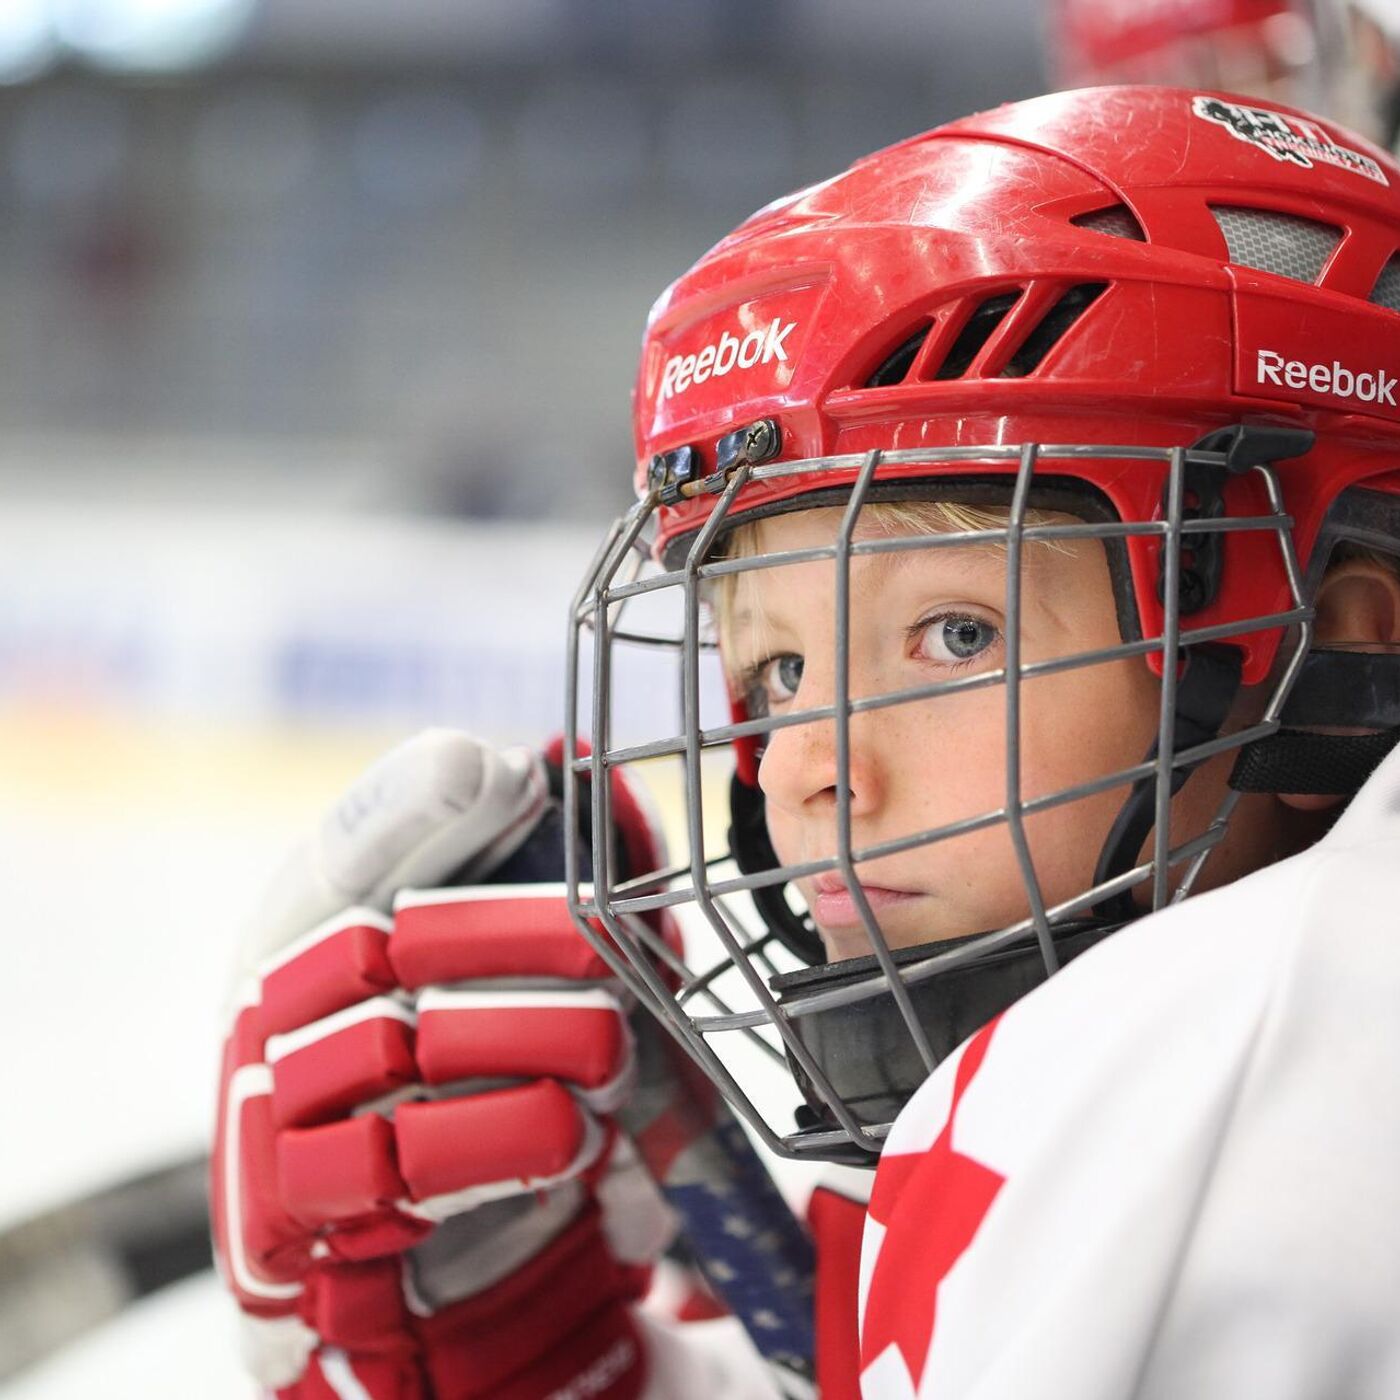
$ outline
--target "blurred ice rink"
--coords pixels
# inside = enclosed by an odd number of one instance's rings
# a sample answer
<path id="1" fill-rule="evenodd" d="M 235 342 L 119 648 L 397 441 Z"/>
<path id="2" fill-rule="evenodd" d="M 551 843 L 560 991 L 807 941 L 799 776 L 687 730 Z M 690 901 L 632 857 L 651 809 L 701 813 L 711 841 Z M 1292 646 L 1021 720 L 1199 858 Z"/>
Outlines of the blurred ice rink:
<path id="1" fill-rule="evenodd" d="M 976 6 L 834 0 L 435 0 L 399 7 L 354 0 L 27 0 L 0 6 L 0 428 L 0 896 L 10 979 L 0 1031 L 8 1125 L 0 1165 L 0 1391 L 15 1398 L 240 1396 L 230 1313 L 207 1273 L 162 1290 L 40 1360 L 67 1319 L 61 1278 L 19 1294 L 10 1242 L 50 1211 L 205 1150 L 227 967 L 240 920 L 283 849 L 374 754 L 426 723 L 467 726 L 498 742 L 536 741 L 561 726 L 564 606 L 607 520 L 630 495 L 629 385 L 643 316 L 664 283 L 756 206 L 912 130 L 1043 86 L 1033 0 L 987 0 Z M 120 1305 L 121 1278 L 88 1289 Z"/>
<path id="2" fill-rule="evenodd" d="M 199 1378 L 196 1392 L 201 1400 L 252 1400 L 258 1394 L 240 1368 L 231 1306 L 214 1275 L 205 1273 L 173 1285 L 128 1309 L 115 1321 L 86 1335 L 82 1340 L 29 1369 L 3 1388 L 7 1400 L 74 1400 L 99 1395 L 146 1400 L 190 1400 L 192 1375 Z"/>
<path id="3" fill-rule="evenodd" d="M 8 708 L 0 732 L 0 835 L 8 869 L 6 897 L 21 992 L 3 1023 L 7 1064 L 24 1065 L 42 1047 L 42 1072 L 18 1076 L 7 1092 L 22 1121 L 42 1125 L 46 1151 L 9 1160 L 0 1220 L 12 1220 L 197 1148 L 210 1128 L 208 1097 L 234 934 L 252 898 L 283 851 L 378 749 L 408 730 L 393 723 L 393 711 L 469 715 L 477 730 L 498 740 L 542 735 L 559 725 L 562 607 L 595 541 L 559 527 L 513 527 L 510 533 L 464 522 L 292 520 L 255 512 L 90 512 L 15 507 L 0 522 L 0 595 L 9 600 L 9 659 L 26 650 L 25 700 Z M 85 1109 L 76 1114 L 55 1086 L 80 1085 Z M 510 576 L 510 606 L 489 603 Z"/>

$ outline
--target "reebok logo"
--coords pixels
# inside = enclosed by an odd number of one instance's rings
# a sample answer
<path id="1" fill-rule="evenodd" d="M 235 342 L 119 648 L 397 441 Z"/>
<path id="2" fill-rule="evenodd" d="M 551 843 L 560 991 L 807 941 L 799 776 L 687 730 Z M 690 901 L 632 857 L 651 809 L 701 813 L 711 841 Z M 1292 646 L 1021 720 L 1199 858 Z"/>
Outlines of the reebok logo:
<path id="1" fill-rule="evenodd" d="M 658 399 L 664 401 L 708 379 L 723 377 L 735 368 L 746 369 L 771 362 L 788 362 L 785 343 L 797 322 L 784 322 L 776 316 L 765 329 L 752 330 L 741 339 L 725 331 L 716 343 L 707 344 L 697 353 L 673 356 L 665 363 Z"/>
<path id="2" fill-rule="evenodd" d="M 1396 407 L 1397 377 L 1379 370 L 1358 373 L 1334 360 L 1330 364 L 1309 364 L 1303 361 L 1286 359 L 1280 352 L 1260 348 L 1256 360 L 1256 378 L 1258 383 L 1355 399 L 1360 402 L 1383 404 Z"/>

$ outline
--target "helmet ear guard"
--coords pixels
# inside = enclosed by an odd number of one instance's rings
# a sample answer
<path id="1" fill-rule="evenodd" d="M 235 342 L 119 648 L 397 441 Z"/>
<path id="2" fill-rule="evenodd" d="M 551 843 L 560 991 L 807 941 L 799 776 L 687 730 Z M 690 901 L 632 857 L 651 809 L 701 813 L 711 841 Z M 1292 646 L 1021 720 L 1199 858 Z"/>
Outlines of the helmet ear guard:
<path id="1" fill-rule="evenodd" d="M 1400 740 L 1400 650 L 1365 651 L 1345 646 L 1314 646 L 1306 653 L 1282 711 L 1280 732 L 1243 749 L 1230 776 L 1230 786 L 1238 791 L 1351 796 Z M 1394 495 L 1362 485 L 1343 491 L 1332 504 L 1311 550 L 1304 588 L 1306 598 L 1315 598 L 1338 545 L 1350 544 L 1395 557 L 1400 536 L 1400 503 Z M 1363 734 L 1320 734 L 1306 731 L 1317 728 L 1370 730 Z"/>
<path id="2" fill-rule="evenodd" d="M 1227 477 L 1307 454 L 1316 438 L 1311 430 L 1265 424 L 1240 423 L 1208 432 L 1193 445 L 1192 452 L 1221 454 L 1220 464 L 1189 458 L 1183 465 L 1181 522 L 1223 519 L 1225 515 L 1223 485 Z M 1184 647 L 1173 707 L 1172 754 L 1206 745 L 1219 736 L 1240 690 L 1243 657 L 1238 648 L 1220 642 Z M 1107 837 L 1095 871 L 1095 885 L 1111 882 L 1131 870 L 1156 821 L 1160 773 L 1135 782 Z M 1183 539 L 1177 564 L 1177 617 L 1187 616 L 1208 607 L 1219 593 L 1224 560 L 1223 537 L 1221 533 L 1199 533 Z M 1123 889 L 1097 906 L 1100 916 L 1123 924 L 1138 915 L 1130 889 Z M 1172 766 L 1168 782 L 1170 797 L 1179 793 L 1203 760 Z M 1158 598 L 1164 600 L 1169 566 L 1165 543 L 1158 570 Z M 1159 757 L 1158 741 L 1153 740 L 1143 761 L 1151 764 Z M 1171 482 L 1163 486 L 1163 515 L 1168 513 Z"/>

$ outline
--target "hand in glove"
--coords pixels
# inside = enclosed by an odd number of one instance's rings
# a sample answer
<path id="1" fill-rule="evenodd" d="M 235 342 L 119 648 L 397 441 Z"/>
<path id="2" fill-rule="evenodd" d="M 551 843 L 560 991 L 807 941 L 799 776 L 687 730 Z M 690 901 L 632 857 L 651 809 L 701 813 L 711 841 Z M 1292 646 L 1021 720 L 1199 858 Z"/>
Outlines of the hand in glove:
<path id="1" fill-rule="evenodd" d="M 646 1364 L 628 1306 L 646 1291 L 650 1264 L 672 1235 L 673 1219 L 610 1117 L 629 1095 L 636 1060 L 624 993 L 571 922 L 558 879 L 562 871 L 558 816 L 541 756 L 521 750 L 498 752 L 462 733 L 430 730 L 386 756 L 331 810 L 316 838 L 295 854 L 272 887 L 243 958 L 241 993 L 224 1058 L 211 1187 L 218 1260 L 246 1320 L 250 1361 L 260 1383 L 296 1400 L 329 1396 L 540 1398 L 559 1392 L 620 1400 L 640 1394 Z M 643 869 L 654 867 L 651 830 L 625 790 L 614 795 L 621 844 Z"/>

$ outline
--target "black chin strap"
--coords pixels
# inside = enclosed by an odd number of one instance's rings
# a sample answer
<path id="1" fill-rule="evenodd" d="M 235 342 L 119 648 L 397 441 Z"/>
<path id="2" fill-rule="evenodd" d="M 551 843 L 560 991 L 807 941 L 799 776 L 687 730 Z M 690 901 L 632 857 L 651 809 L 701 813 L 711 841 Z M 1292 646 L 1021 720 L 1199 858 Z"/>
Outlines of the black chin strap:
<path id="1" fill-rule="evenodd" d="M 1244 792 L 1349 795 L 1357 791 L 1400 739 L 1400 650 L 1365 651 L 1320 647 L 1308 652 L 1282 712 L 1283 727 L 1276 734 L 1248 745 L 1239 755 L 1229 781 L 1232 788 Z M 1302 731 L 1313 726 L 1374 730 L 1379 732 L 1337 735 Z"/>
<path id="2" fill-rule="evenodd" d="M 1355 794 L 1400 740 L 1400 727 L 1373 734 L 1340 736 L 1316 734 L 1287 729 L 1247 746 L 1239 755 L 1229 780 L 1230 787 L 1242 792 L 1349 796 Z"/>
<path id="3" fill-rule="evenodd" d="M 1236 648 L 1212 643 L 1183 648 L 1184 671 L 1178 682 L 1173 735 L 1174 755 L 1207 743 L 1218 736 L 1240 686 L 1242 655 Z M 1096 885 L 1113 879 L 1132 869 L 1155 821 L 1157 782 L 1155 774 L 1136 781 L 1110 830 L 1099 858 L 1094 881 Z M 1125 890 L 1101 902 L 1095 909 L 1097 916 L 1122 923 L 1136 916 L 1131 890 Z M 1171 794 L 1175 797 L 1202 760 L 1174 765 L 1170 781 Z M 1154 738 L 1144 761 L 1153 762 L 1158 756 L 1158 744 Z"/>
<path id="4" fill-rule="evenodd" d="M 1368 652 L 1342 648 L 1316 648 L 1306 656 L 1282 713 L 1283 729 L 1242 748 L 1229 777 L 1229 787 L 1241 792 L 1353 796 L 1400 741 L 1400 650 Z M 1187 668 L 1179 683 L 1174 744 L 1176 752 L 1216 738 L 1239 689 L 1241 654 L 1226 645 L 1187 648 Z M 1131 870 L 1154 824 L 1156 783 L 1149 777 L 1135 784 L 1106 840 L 1095 875 L 1096 885 Z M 1130 892 L 1126 891 L 1096 906 L 1096 914 L 1124 922 L 1136 914 Z M 1199 763 L 1175 767 L 1170 790 L 1176 795 Z M 1376 732 L 1338 735 L 1306 731 L 1313 726 L 1369 729 Z M 1148 749 L 1148 762 L 1157 756 L 1156 742 Z"/>

